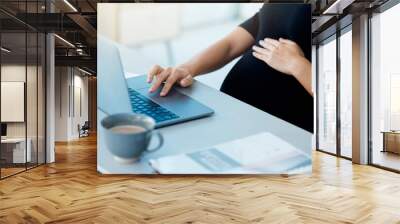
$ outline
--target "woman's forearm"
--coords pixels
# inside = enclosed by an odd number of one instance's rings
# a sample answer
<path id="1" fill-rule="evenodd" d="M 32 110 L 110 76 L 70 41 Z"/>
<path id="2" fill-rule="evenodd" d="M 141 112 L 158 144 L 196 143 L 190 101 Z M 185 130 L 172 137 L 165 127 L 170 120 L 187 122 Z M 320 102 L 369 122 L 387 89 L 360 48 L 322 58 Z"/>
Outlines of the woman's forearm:
<path id="1" fill-rule="evenodd" d="M 240 27 L 238 27 L 232 31 L 232 32 L 222 39 L 216 42 L 207 48 L 203 51 L 192 58 L 188 61 L 180 65 L 180 67 L 184 67 L 188 69 L 192 74 L 194 76 L 205 74 L 216 70 L 222 67 L 234 59 L 242 54 L 251 46 L 254 41 L 253 37 L 245 30 Z"/>
<path id="2" fill-rule="evenodd" d="M 171 88 L 176 83 L 183 87 L 189 87 L 193 82 L 193 77 L 199 75 L 211 72 L 223 66 L 246 51 L 253 44 L 254 39 L 250 33 L 241 27 L 237 27 L 229 34 L 222 39 L 216 42 L 188 61 L 178 66 L 165 68 L 158 65 L 153 66 L 150 70 L 147 76 L 147 82 L 151 84 L 156 76 L 156 79 L 149 89 L 150 92 L 155 92 L 164 82 L 160 96 L 166 96 Z"/>
<path id="3" fill-rule="evenodd" d="M 313 95 L 312 86 L 312 68 L 311 64 L 306 58 L 302 58 L 297 62 L 294 70 L 292 74 L 307 91 L 310 95 Z"/>
<path id="4" fill-rule="evenodd" d="M 200 53 L 195 56 L 188 61 L 179 66 L 184 67 L 190 71 L 192 76 L 202 75 L 216 70 L 228 63 L 233 59 L 230 50 L 230 46 L 227 41 L 223 39 L 213 44 Z"/>

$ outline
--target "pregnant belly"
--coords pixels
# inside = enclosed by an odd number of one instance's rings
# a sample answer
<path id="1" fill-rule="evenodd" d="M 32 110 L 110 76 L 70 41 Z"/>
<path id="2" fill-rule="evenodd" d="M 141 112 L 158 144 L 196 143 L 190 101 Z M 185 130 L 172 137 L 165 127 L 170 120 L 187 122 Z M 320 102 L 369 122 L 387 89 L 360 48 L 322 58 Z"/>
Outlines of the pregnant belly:
<path id="1" fill-rule="evenodd" d="M 289 75 L 283 74 L 273 69 L 263 62 L 253 57 L 250 52 L 244 55 L 237 63 L 228 74 L 221 87 L 221 91 L 237 99 L 247 103 L 257 108 L 312 132 L 313 120 L 313 99 L 295 78 Z"/>
<path id="2" fill-rule="evenodd" d="M 228 74 L 223 83 L 221 87 L 221 91 L 245 102 L 251 104 L 257 103 L 254 101 L 268 101 L 269 95 L 274 92 L 274 87 L 278 84 L 276 79 L 283 78 L 281 74 L 267 65 L 267 64 L 259 60 L 252 56 L 251 51 L 247 51 L 243 56 L 235 65 Z"/>

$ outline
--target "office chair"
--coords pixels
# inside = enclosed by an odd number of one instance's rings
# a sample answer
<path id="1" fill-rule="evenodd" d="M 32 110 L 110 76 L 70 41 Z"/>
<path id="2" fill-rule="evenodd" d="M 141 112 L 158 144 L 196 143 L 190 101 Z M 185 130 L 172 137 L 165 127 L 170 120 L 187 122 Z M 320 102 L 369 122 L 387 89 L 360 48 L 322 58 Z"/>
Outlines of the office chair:
<path id="1" fill-rule="evenodd" d="M 85 121 L 85 122 L 81 127 L 78 123 L 78 126 L 79 138 L 83 137 L 87 137 L 89 134 L 90 124 L 89 126 L 89 121 Z"/>

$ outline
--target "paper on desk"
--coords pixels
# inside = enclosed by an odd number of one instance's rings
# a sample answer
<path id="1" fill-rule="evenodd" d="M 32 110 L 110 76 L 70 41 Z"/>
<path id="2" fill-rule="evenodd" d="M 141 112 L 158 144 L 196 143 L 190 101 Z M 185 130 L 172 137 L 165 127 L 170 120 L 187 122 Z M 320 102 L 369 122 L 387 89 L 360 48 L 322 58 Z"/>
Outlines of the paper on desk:
<path id="1" fill-rule="evenodd" d="M 294 146 L 271 133 L 263 132 L 258 134 L 221 144 L 205 149 L 189 153 L 163 157 L 150 160 L 150 165 L 158 172 L 162 174 L 290 174 L 311 172 L 311 160 L 310 156 L 301 150 L 294 147 Z"/>

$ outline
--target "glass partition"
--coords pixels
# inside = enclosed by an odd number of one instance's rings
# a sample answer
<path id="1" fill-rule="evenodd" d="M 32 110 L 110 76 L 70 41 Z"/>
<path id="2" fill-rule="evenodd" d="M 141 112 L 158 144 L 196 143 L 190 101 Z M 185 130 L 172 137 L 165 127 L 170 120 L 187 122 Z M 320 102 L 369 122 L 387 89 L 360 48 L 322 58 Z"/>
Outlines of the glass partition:
<path id="1" fill-rule="evenodd" d="M 0 149 L 0 178 L 4 178 L 11 175 L 21 172 L 45 162 L 45 95 L 46 91 L 45 80 L 45 61 L 46 57 L 45 46 L 46 42 L 45 35 L 34 28 L 29 26 L 7 14 L 0 12 L 0 44 L 1 48 L 0 67 L 1 94 L 0 101 L 1 140 Z M 33 13 L 38 13 L 43 12 L 44 1 L 30 1 L 27 6 L 25 1 L 19 1 L 17 12 L 20 13 L 26 12 Z M 13 3 L 0 2 L 0 6 Z M 7 19 L 7 24 L 2 21 Z"/>
<path id="2" fill-rule="evenodd" d="M 30 150 L 27 151 L 27 142 L 26 103 L 26 82 L 27 68 L 26 63 L 27 59 L 26 42 L 26 32 L 14 32 L 4 33 L 4 31 L 1 35 L 2 56 L 1 57 L 1 108 L 0 106 L 1 114 L 2 133 L 1 146 L 1 156 L 2 166 L 1 174 L 3 178 L 25 170 L 26 168 L 26 162 L 30 157 Z"/>

